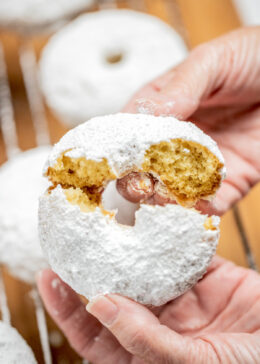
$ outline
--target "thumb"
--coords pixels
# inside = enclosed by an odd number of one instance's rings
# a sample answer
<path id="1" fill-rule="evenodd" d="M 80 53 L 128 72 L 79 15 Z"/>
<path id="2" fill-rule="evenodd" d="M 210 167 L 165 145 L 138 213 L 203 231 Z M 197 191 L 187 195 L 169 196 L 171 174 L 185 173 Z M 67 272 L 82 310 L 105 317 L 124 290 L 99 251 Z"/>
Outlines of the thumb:
<path id="1" fill-rule="evenodd" d="M 172 115 L 181 120 L 185 120 L 195 112 L 203 100 L 212 92 L 220 86 L 224 76 L 223 69 L 217 59 L 223 59 L 222 55 L 226 57 L 223 47 L 212 45 L 209 43 L 198 47 L 192 51 L 185 61 L 167 73 L 159 77 L 147 85 L 136 93 L 128 105 L 124 109 L 125 112 L 138 112 L 146 114 L 161 115 Z"/>
<path id="2" fill-rule="evenodd" d="M 88 304 L 87 310 L 99 320 L 117 339 L 120 343 L 127 351 L 148 363 L 189 363 L 195 349 L 195 343 L 193 339 L 181 336 L 160 323 L 157 317 L 147 308 L 135 302 L 121 296 L 115 295 L 107 295 L 97 297 Z"/>
<path id="3" fill-rule="evenodd" d="M 158 115 L 172 115 L 182 120 L 186 120 L 189 117 L 196 111 L 200 104 L 205 105 L 222 105 L 244 101 L 245 97 L 250 99 L 258 97 L 259 93 L 255 93 L 258 76 L 256 64 L 260 57 L 255 49 L 259 49 L 259 41 L 257 35 L 260 35 L 260 26 L 259 29 L 253 28 L 240 29 L 209 42 L 199 46 L 192 51 L 186 60 L 170 71 L 147 85 L 137 93 L 123 111 L 130 112 L 137 112 Z M 255 76 L 251 74 L 256 72 Z M 249 72 L 252 77 L 249 77 Z"/>

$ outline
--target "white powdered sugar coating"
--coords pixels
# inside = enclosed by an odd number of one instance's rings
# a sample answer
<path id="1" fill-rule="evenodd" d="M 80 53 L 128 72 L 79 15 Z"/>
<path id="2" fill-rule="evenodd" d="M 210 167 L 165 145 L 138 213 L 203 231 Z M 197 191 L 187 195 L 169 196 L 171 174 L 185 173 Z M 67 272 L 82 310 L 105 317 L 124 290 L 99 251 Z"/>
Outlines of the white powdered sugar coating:
<path id="1" fill-rule="evenodd" d="M 24 33 L 29 32 L 34 32 L 51 29 L 57 25 L 57 24 L 69 19 L 81 11 L 86 9 L 95 2 L 92 0 L 7 0 L 9 1 L 0 0 L 0 27 L 14 29 Z"/>
<path id="2" fill-rule="evenodd" d="M 38 225 L 37 221 L 38 201 L 39 196 L 46 190 L 49 185 L 48 181 L 42 177 L 42 167 L 51 149 L 50 147 L 39 147 L 22 153 L 5 163 L 0 169 L 0 262 L 6 265 L 12 274 L 22 280 L 32 284 L 35 280 L 35 276 L 36 272 L 46 267 L 47 263 L 43 256 L 38 237 Z"/>
<path id="3" fill-rule="evenodd" d="M 99 294 L 118 293 L 143 303 L 158 306 L 180 295 L 197 282 L 205 272 L 215 251 L 219 236 L 219 218 L 212 216 L 212 222 L 216 230 L 207 230 L 204 225 L 207 216 L 196 211 L 176 205 L 157 206 L 141 205 L 131 204 L 117 198 L 115 186 L 111 185 L 103 194 L 103 201 L 106 209 L 119 209 L 121 223 L 133 223 L 132 219 L 135 212 L 135 226 L 120 225 L 114 218 L 103 214 L 99 207 L 92 212 L 82 212 L 79 206 L 71 204 L 67 199 L 64 191 L 59 184 L 56 188 L 40 197 L 39 216 L 39 229 L 41 244 L 51 266 L 61 277 L 66 282 L 79 293 L 90 299 Z M 215 142 L 192 123 L 181 122 L 172 117 L 156 117 L 149 115 L 125 114 L 117 114 L 108 116 L 95 118 L 68 132 L 53 149 L 44 170 L 54 165 L 62 153 L 75 158 L 82 157 L 98 161 L 107 158 L 109 164 L 117 177 L 134 168 L 141 167 L 145 152 L 152 144 L 177 138 L 194 141 L 206 147 L 224 163 L 223 158 Z M 130 209 L 127 213 L 122 213 L 122 209 Z M 222 177 L 224 178 L 225 171 L 223 166 Z"/>
<path id="4" fill-rule="evenodd" d="M 171 27 L 154 16 L 130 10 L 105 10 L 83 15 L 54 35 L 45 48 L 40 63 L 40 76 L 42 89 L 48 104 L 63 121 L 73 126 L 94 116 L 119 112 L 139 88 L 145 84 L 174 66 L 185 58 L 187 54 L 187 49 L 182 39 Z M 122 55 L 122 59 L 116 63 L 109 63 L 106 57 Z"/>
<path id="5" fill-rule="evenodd" d="M 180 121 L 173 117 L 156 117 L 151 115 L 119 113 L 117 114 L 94 118 L 69 131 L 54 147 L 45 166 L 45 172 L 49 166 L 54 166 L 57 160 L 62 153 L 66 152 L 65 155 L 76 158 L 82 157 L 100 162 L 104 158 L 106 158 L 114 174 L 119 177 L 131 169 L 141 168 L 146 150 L 152 145 L 165 141 L 178 138 L 199 143 L 212 152 L 224 166 L 224 159 L 215 141 L 192 123 Z M 225 166 L 220 172 L 223 179 L 225 176 Z"/>
<path id="6" fill-rule="evenodd" d="M 205 230 L 204 223 L 207 217 L 193 210 L 187 209 L 177 205 L 156 206 L 142 205 L 136 213 L 135 227 L 120 225 L 113 218 L 103 215 L 99 208 L 90 213 L 81 212 L 79 206 L 70 204 L 67 199 L 62 188 L 58 185 L 50 194 L 46 194 L 40 198 L 39 220 L 41 243 L 51 266 L 60 277 L 79 293 L 90 299 L 99 294 L 116 293 L 129 297 L 144 304 L 159 306 L 182 294 L 197 282 L 205 272 L 215 252 L 219 234 L 218 226 L 219 222 L 219 217 L 211 217 L 216 230 Z"/>
<path id="7" fill-rule="evenodd" d="M 36 360 L 31 349 L 25 341 L 15 329 L 11 327 L 0 321 L 0 364 L 37 364 Z"/>

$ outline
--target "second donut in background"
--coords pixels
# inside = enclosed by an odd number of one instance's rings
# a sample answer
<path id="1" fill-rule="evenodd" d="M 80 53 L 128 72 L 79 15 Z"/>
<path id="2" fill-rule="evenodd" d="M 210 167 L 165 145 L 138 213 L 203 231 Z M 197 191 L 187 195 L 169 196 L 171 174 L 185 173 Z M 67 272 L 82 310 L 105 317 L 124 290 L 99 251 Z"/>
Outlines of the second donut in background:
<path id="1" fill-rule="evenodd" d="M 130 10 L 104 10 L 83 15 L 54 35 L 44 49 L 40 63 L 40 83 L 48 105 L 60 119 L 72 127 L 95 116 L 113 113 L 120 111 L 139 88 L 183 60 L 187 54 L 187 49 L 183 41 L 174 29 L 156 17 Z"/>

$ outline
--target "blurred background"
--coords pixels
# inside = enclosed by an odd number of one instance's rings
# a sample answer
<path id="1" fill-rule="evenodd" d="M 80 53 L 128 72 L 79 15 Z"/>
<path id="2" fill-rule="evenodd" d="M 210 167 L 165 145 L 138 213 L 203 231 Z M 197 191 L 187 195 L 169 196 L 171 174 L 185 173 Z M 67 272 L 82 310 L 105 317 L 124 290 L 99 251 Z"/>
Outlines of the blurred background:
<path id="1" fill-rule="evenodd" d="M 142 0 L 132 0 L 127 1 L 104 1 L 100 4 L 93 6 L 92 11 L 107 7 L 130 8 L 155 15 L 175 28 L 185 41 L 190 50 L 197 45 L 239 27 L 244 24 L 260 24 L 260 2 L 255 0 Z M 2 31 L 0 35 L 0 41 L 3 47 L 4 63 L 0 61 L 0 97 L 7 97 L 1 90 L 7 74 L 10 91 L 10 98 L 14 112 L 13 117 L 18 138 L 19 146 L 23 151 L 37 146 L 34 124 L 24 79 L 20 64 L 20 50 L 23 45 L 32 47 L 38 60 L 42 48 L 48 40 L 48 36 L 36 36 L 24 38 L 17 35 Z M 242 266 L 256 268 L 260 266 L 260 185 L 256 185 L 248 196 L 222 218 L 221 229 L 221 238 L 218 250 L 218 254 Z M 31 288 L 11 277 L 4 271 L 5 283 L 12 322 L 34 350 L 39 363 L 44 363 L 35 316 L 35 310 L 30 295 Z M 48 318 L 48 328 L 53 362 L 58 364 L 81 363 L 82 361 L 70 348 L 65 339 L 58 331 L 52 321 Z M 57 142 L 67 130 L 63 123 L 55 118 L 45 105 L 44 112 L 47 119 L 52 143 Z M 0 165 L 7 160 L 6 145 L 7 141 L 0 127 Z M 251 153 L 259 153 L 260 158 L 260 150 Z"/>

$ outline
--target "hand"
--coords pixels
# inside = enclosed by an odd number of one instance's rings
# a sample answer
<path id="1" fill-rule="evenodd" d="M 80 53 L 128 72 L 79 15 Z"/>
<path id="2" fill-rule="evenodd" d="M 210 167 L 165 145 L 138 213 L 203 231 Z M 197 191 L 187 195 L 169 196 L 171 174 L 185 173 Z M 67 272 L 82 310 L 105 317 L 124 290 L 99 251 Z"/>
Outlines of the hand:
<path id="1" fill-rule="evenodd" d="M 206 276 L 195 287 L 179 298 L 159 308 L 151 310 L 126 298 L 115 295 L 101 296 L 97 298 L 87 306 L 91 314 L 86 311 L 85 306 L 75 292 L 50 270 L 42 272 L 38 279 L 38 286 L 46 307 L 50 314 L 65 334 L 76 351 L 85 358 L 96 364 L 134 364 L 149 363 L 164 364 L 168 363 L 197 364 L 229 364 L 258 364 L 260 356 L 260 276 L 253 271 L 238 267 L 232 263 L 216 257 Z"/>
<path id="2" fill-rule="evenodd" d="M 200 46 L 193 50 L 185 61 L 169 72 L 146 86 L 136 94 L 124 111 L 131 112 L 140 112 L 158 115 L 173 115 L 182 120 L 192 120 L 204 131 L 216 140 L 225 158 L 227 167 L 227 178 L 218 193 L 214 205 L 210 207 L 213 213 L 222 214 L 233 204 L 244 196 L 254 184 L 260 180 L 260 47 L 260 27 L 240 29 Z"/>
<path id="3" fill-rule="evenodd" d="M 126 298 L 116 295 L 100 296 L 87 306 L 89 313 L 85 310 L 85 306 L 76 294 L 51 271 L 46 271 L 41 274 L 38 284 L 41 295 L 49 312 L 68 338 L 71 344 L 82 356 L 96 364 L 114 364 L 129 363 L 133 364 L 150 363 L 162 364 L 167 363 L 200 364 L 207 363 L 258 364 L 260 356 L 260 276 L 255 272 L 238 267 L 220 258 L 216 258 L 205 277 L 195 287 L 179 298 L 157 309 L 151 310 Z M 125 111 L 132 112 L 140 111 L 156 114 L 173 115 L 183 120 L 196 120 L 197 125 L 213 137 L 219 144 L 226 160 L 228 175 L 217 196 L 214 212 L 219 214 L 224 212 L 247 192 L 249 188 L 260 180 L 260 163 L 259 159 L 260 139 L 260 27 L 239 30 L 201 46 L 193 51 L 185 62 L 147 86 L 136 95 Z"/>

